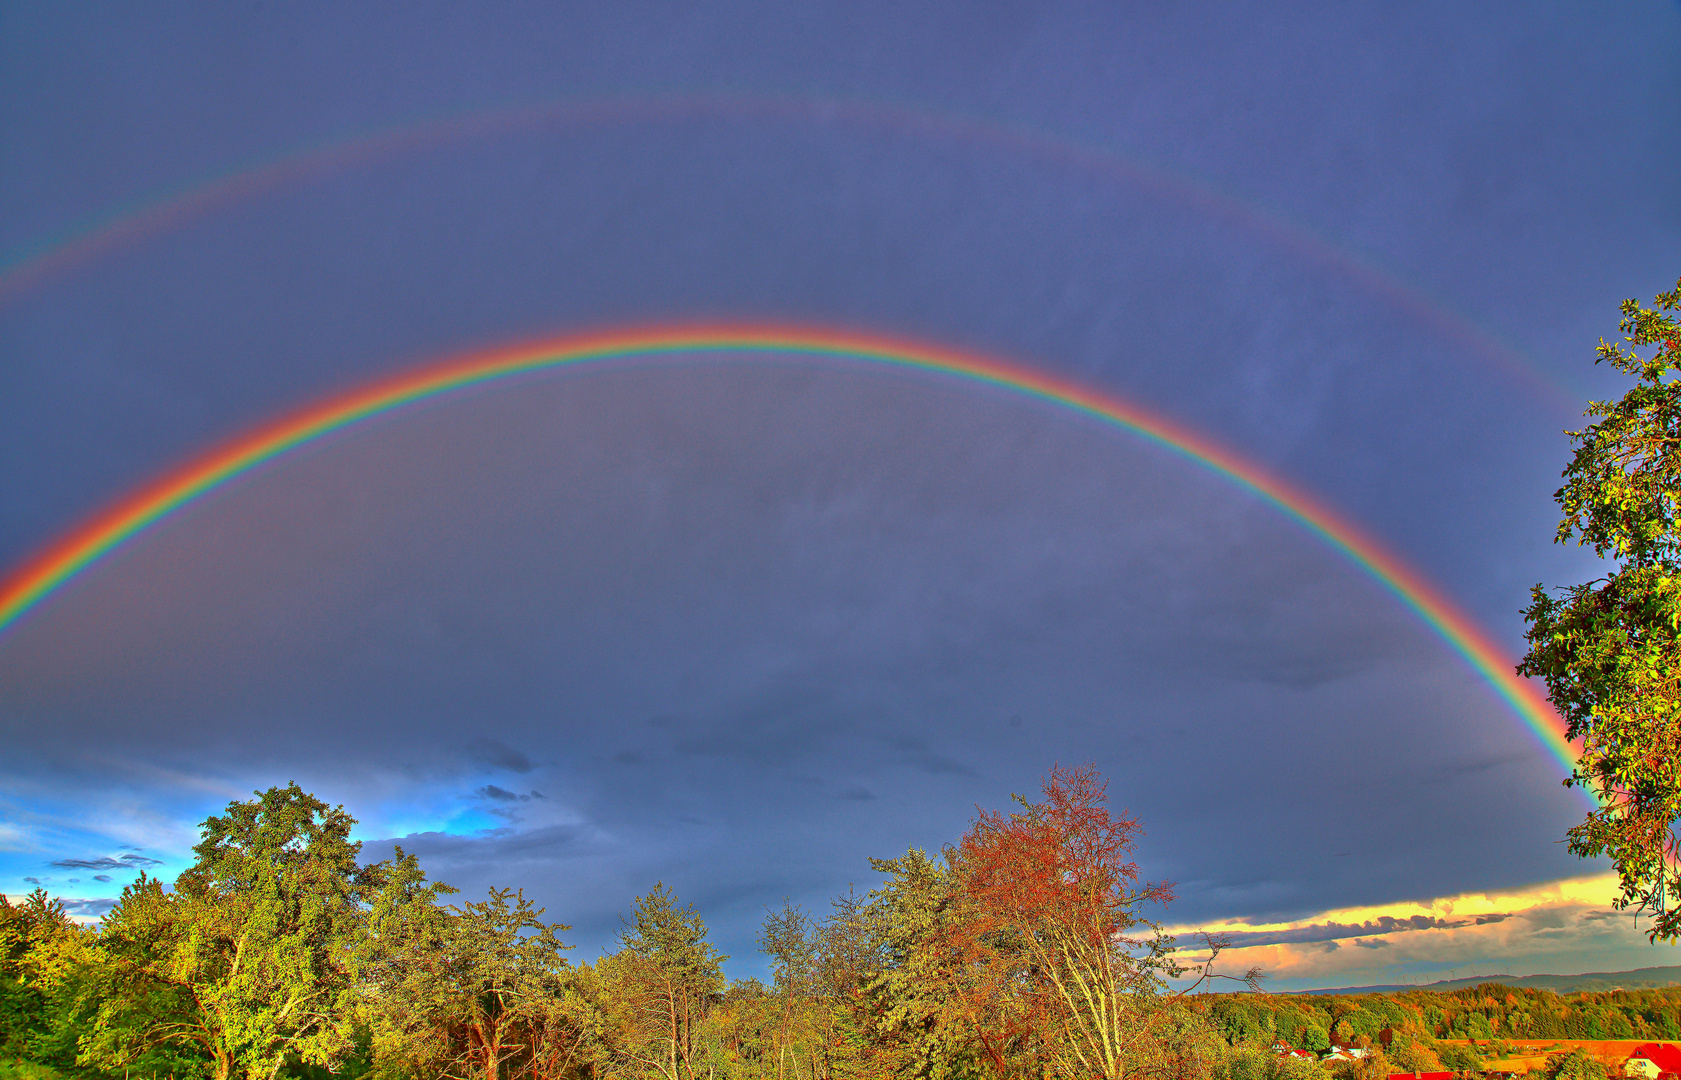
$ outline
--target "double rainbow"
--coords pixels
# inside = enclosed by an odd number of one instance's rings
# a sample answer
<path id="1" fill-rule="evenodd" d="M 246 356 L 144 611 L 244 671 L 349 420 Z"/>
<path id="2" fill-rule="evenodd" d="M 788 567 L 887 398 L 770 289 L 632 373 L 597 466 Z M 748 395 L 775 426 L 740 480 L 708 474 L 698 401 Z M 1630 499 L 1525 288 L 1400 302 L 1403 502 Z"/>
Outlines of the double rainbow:
<path id="1" fill-rule="evenodd" d="M 1556 714 L 1534 687 L 1516 676 L 1510 660 L 1467 616 L 1372 537 L 1298 488 L 1197 433 L 1119 397 L 973 353 L 904 339 L 809 327 L 705 324 L 636 328 L 543 340 L 449 359 L 351 391 L 267 424 L 193 461 L 126 498 L 36 557 L 0 585 L 0 636 L 82 570 L 173 511 L 254 468 L 332 432 L 426 399 L 519 375 L 636 357 L 700 360 L 741 353 L 844 360 L 949 376 L 1002 388 L 1108 422 L 1222 476 L 1268 502 L 1352 562 L 1407 607 L 1468 662 L 1567 771 L 1577 758 Z"/>

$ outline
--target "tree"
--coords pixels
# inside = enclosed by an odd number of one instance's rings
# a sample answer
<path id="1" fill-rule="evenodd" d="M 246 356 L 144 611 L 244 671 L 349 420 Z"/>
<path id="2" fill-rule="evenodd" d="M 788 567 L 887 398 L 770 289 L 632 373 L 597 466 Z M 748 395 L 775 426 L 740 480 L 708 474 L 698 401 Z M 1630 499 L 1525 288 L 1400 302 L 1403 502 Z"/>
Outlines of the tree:
<path id="1" fill-rule="evenodd" d="M 815 999 L 817 990 L 819 941 L 816 924 L 804 910 L 786 899 L 781 909 L 767 912 L 758 938 L 762 951 L 772 959 L 773 983 L 778 1005 L 778 1019 L 772 1030 L 777 1062 L 776 1078 L 784 1080 L 789 1059 L 793 1059 L 795 1075 L 799 1076 L 798 1048 L 802 1046 L 814 1051 L 822 1027 Z M 817 1063 L 812 1061 L 812 1075 L 817 1075 Z"/>
<path id="2" fill-rule="evenodd" d="M 173 893 L 147 877 L 127 888 L 99 931 L 91 977 L 101 984 L 97 1020 L 83 1042 L 87 1063 L 111 1067 L 131 1064 L 150 1051 L 167 1046 L 194 1045 L 209 1059 L 214 1080 L 226 1080 L 237 1071 L 254 1080 L 271 1080 L 289 1060 L 333 1068 L 350 1048 L 351 950 L 362 925 L 363 903 L 380 871 L 357 865 L 360 844 L 349 839 L 354 820 L 341 808 L 330 808 L 294 784 L 260 793 L 254 801 L 230 803 L 225 814 L 206 819 L 194 865 L 177 879 Z"/>
<path id="3" fill-rule="evenodd" d="M 1015 1003 L 1011 1033 L 1044 1041 L 1052 1068 L 1065 1075 L 1118 1078 L 1161 1048 L 1150 1045 L 1158 1025 L 1173 1014 L 1165 1006 L 1205 981 L 1224 943 L 1207 938 L 1211 954 L 1191 988 L 1167 998 L 1163 977 L 1183 973 L 1171 960 L 1172 944 L 1143 913 L 1145 908 L 1172 900 L 1171 885 L 1144 883 L 1130 855 L 1143 828 L 1136 819 L 1107 810 L 1105 783 L 1090 764 L 1079 768 L 1054 767 L 1043 785 L 1043 802 L 1016 797 L 1024 812 L 1009 815 L 983 811 L 951 855 L 959 932 L 954 950 L 982 973 L 981 992 L 1000 991 Z M 1243 978 L 1253 987 L 1260 973 L 1253 971 Z"/>
<path id="4" fill-rule="evenodd" d="M 1420 1073 L 1442 1071 L 1443 1064 L 1434 1051 L 1427 1047 L 1420 1045 L 1412 1039 L 1398 1037 L 1392 1041 L 1386 1052 L 1388 1057 L 1394 1068 L 1401 1072 Z"/>
<path id="5" fill-rule="evenodd" d="M 1485 1059 L 1474 1044 L 1450 1044 L 1442 1047 L 1438 1053 L 1443 1065 L 1454 1072 L 1461 1073 L 1482 1072 Z"/>
<path id="6" fill-rule="evenodd" d="M 567 962 L 561 953 L 568 948 L 556 935 L 569 926 L 542 922 L 543 910 L 512 889 L 490 889 L 488 900 L 452 908 L 448 941 L 442 957 L 452 968 L 442 986 L 435 984 L 433 1023 L 442 1020 L 454 1038 L 457 1069 L 449 1073 L 463 1080 L 502 1080 L 505 1063 L 519 1061 L 531 1077 L 551 1076 L 565 1071 L 578 1055 L 579 1041 L 563 1008 Z"/>
<path id="7" fill-rule="evenodd" d="M 71 921 L 62 904 L 38 887 L 15 906 L 0 894 L 0 1054 L 66 1067 L 75 1065 L 78 1033 L 86 1021 L 81 1001 L 80 984 L 91 934 Z"/>
<path id="8" fill-rule="evenodd" d="M 201 906 L 190 914 L 179 895 L 165 891 L 162 881 L 142 875 L 124 889 L 117 903 L 102 921 L 96 941 L 76 965 L 76 975 L 66 979 L 84 1006 L 90 1020 L 78 1041 L 76 1065 L 108 1072 L 160 1072 L 145 1067 L 149 1058 L 195 1058 L 208 1063 L 210 1072 L 219 1079 L 231 1076 L 238 1063 L 238 1032 L 214 1006 L 214 993 L 202 961 L 206 941 L 227 940 L 233 935 L 225 921 L 211 917 L 222 913 Z M 208 991 L 202 1000 L 196 991 L 202 986 Z"/>
<path id="9" fill-rule="evenodd" d="M 1568 432 L 1576 447 L 1555 498 L 1564 512 L 1554 539 L 1588 545 L 1611 566 L 1604 577 L 1551 592 L 1537 584 L 1525 614 L 1530 649 L 1516 671 L 1543 678 L 1572 739 L 1581 741 L 1578 762 L 1566 784 L 1582 785 L 1598 796 L 1599 806 L 1568 832 L 1569 849 L 1580 857 L 1609 856 L 1621 878 L 1617 905 L 1653 914 L 1649 938 L 1674 940 L 1681 932 L 1681 897 L 1676 894 L 1679 848 L 1673 825 L 1681 814 L 1681 377 L 1681 324 L 1673 313 L 1681 306 L 1680 281 L 1674 291 L 1658 295 L 1654 310 L 1627 299 L 1621 307 L 1624 344 L 1599 343 L 1598 358 L 1637 380 L 1617 402 L 1591 402 L 1586 415 L 1597 420 L 1581 431 Z M 1637 350 L 1657 346 L 1648 357 Z"/>
<path id="10" fill-rule="evenodd" d="M 584 1025 L 574 1013 L 569 970 L 558 933 L 570 927 L 542 921 L 543 910 L 512 889 L 491 889 L 485 901 L 443 908 L 436 899 L 455 890 L 426 880 L 414 857 L 398 849 L 373 902 L 358 966 L 361 984 L 370 992 L 366 1011 L 382 1073 L 422 1068 L 427 1074 L 454 1080 L 501 1080 L 507 1076 L 552 1077 L 568 1071 L 582 1055 Z"/>
<path id="11" fill-rule="evenodd" d="M 885 967 L 882 938 L 867 896 L 859 894 L 850 884 L 847 891 L 832 900 L 830 914 L 815 927 L 814 992 L 818 1000 L 819 1043 L 821 1052 L 818 1075 L 879 1075 L 882 1070 L 871 1068 L 872 1047 L 864 1036 L 870 1004 L 866 991 L 872 981 Z"/>
<path id="12" fill-rule="evenodd" d="M 620 1054 L 632 1065 L 655 1070 L 667 1080 L 695 1080 L 699 1028 L 724 991 L 721 963 L 728 957 L 719 955 L 707 940 L 707 927 L 690 905 L 679 907 L 675 895 L 660 882 L 650 893 L 636 900 L 632 915 L 620 937 L 622 949 L 597 966 L 607 973 L 624 1037 L 618 1045 Z"/>
<path id="13" fill-rule="evenodd" d="M 938 1080 L 975 1073 L 977 1057 L 1001 1061 L 1007 1052 L 1002 1035 L 978 1004 L 970 958 L 959 955 L 952 941 L 956 932 L 951 879 L 946 867 L 918 848 L 895 860 L 871 859 L 872 866 L 888 880 L 870 894 L 867 920 L 879 948 L 880 964 L 863 985 L 857 1013 L 880 1073 Z"/>

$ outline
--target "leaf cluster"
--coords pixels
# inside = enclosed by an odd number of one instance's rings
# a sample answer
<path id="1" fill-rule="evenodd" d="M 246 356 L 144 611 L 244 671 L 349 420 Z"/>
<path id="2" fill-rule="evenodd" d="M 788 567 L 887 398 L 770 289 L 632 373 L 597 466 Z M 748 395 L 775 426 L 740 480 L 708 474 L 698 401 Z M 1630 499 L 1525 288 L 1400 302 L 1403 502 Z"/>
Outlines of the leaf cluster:
<path id="1" fill-rule="evenodd" d="M 1587 545 L 1609 565 L 1604 577 L 1553 591 L 1536 584 L 1524 613 L 1530 649 L 1516 670 L 1543 679 L 1580 753 L 1570 783 L 1586 786 L 1600 805 L 1567 834 L 1571 851 L 1583 857 L 1609 856 L 1620 876 L 1619 904 L 1652 913 L 1651 937 L 1673 939 L 1681 932 L 1681 905 L 1674 893 L 1678 847 L 1673 825 L 1681 814 L 1681 504 L 1681 323 L 1674 314 L 1681 305 L 1680 283 L 1648 309 L 1629 299 L 1622 306 L 1622 343 L 1600 343 L 1597 358 L 1636 380 L 1620 400 L 1591 402 L 1587 415 L 1596 422 L 1568 434 L 1576 446 L 1555 498 L 1563 511 L 1555 540 Z"/>

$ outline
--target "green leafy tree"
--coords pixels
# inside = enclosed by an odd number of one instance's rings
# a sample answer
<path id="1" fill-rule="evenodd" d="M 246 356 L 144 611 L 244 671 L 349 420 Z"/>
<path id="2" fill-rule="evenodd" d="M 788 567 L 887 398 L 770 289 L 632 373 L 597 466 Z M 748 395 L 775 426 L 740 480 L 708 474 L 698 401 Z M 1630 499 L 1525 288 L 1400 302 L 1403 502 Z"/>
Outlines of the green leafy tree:
<path id="1" fill-rule="evenodd" d="M 1481 1072 L 1485 1060 L 1474 1045 L 1453 1044 L 1440 1047 L 1438 1054 L 1443 1065 L 1452 1071 L 1460 1073 Z"/>
<path id="2" fill-rule="evenodd" d="M 148 1051 L 187 1044 L 199 1047 L 215 1080 L 241 1074 L 254 1080 L 271 1080 L 288 1062 L 334 1068 L 352 1047 L 350 959 L 363 923 L 363 902 L 381 871 L 357 865 L 360 844 L 349 839 L 354 820 L 342 809 L 328 806 L 293 784 L 230 806 L 204 823 L 194 865 L 178 878 L 172 893 L 150 878 L 129 887 L 100 930 L 92 977 L 100 988 L 96 1021 L 84 1041 L 86 1063 L 106 1067 L 131 1064 Z"/>
<path id="3" fill-rule="evenodd" d="M 955 922 L 951 879 L 946 867 L 918 848 L 899 858 L 869 860 L 888 879 L 870 894 L 868 917 L 879 951 L 880 964 L 863 987 L 860 1019 L 880 1073 L 938 1080 L 974 1074 L 987 1050 L 966 983 L 971 970 L 949 945 Z"/>
<path id="4" fill-rule="evenodd" d="M 850 888 L 832 900 L 830 914 L 816 927 L 815 990 L 822 1008 L 819 1014 L 822 1076 L 879 1075 L 882 1070 L 874 1068 L 872 1048 L 865 1035 L 868 985 L 885 966 L 881 937 L 867 897 Z"/>
<path id="5" fill-rule="evenodd" d="M 426 880 L 414 857 L 398 849 L 371 904 L 358 968 L 380 1073 L 391 1074 L 409 1070 L 455 1080 L 497 1080 L 518 1075 L 557 1077 L 583 1060 L 588 1023 L 581 1013 L 559 933 L 568 926 L 543 922 L 543 911 L 514 889 L 491 889 L 486 900 L 444 908 L 437 900 L 455 890 Z"/>
<path id="6" fill-rule="evenodd" d="M 812 1076 L 818 1073 L 818 1045 L 824 1026 L 822 1013 L 826 1012 L 818 998 L 818 955 L 820 944 L 815 921 L 801 908 L 786 900 L 782 908 L 767 913 L 759 938 L 760 949 L 772 959 L 773 985 L 778 1005 L 778 1017 L 773 1029 L 777 1079 L 784 1080 L 792 1062 L 795 1075 L 799 1073 L 798 1059 L 803 1056 L 809 1060 Z"/>
<path id="7" fill-rule="evenodd" d="M 1580 740 L 1580 756 L 1569 782 L 1588 787 L 1600 805 L 1567 834 L 1571 851 L 1582 857 L 1609 856 L 1620 876 L 1619 907 L 1633 906 L 1654 916 L 1649 937 L 1673 940 L 1681 933 L 1681 898 L 1675 894 L 1679 849 L 1673 826 L 1681 812 L 1681 439 L 1681 324 L 1674 314 L 1681 303 L 1681 284 L 1657 297 L 1654 310 L 1627 299 L 1622 305 L 1621 344 L 1600 343 L 1597 359 L 1636 379 L 1620 401 L 1591 402 L 1587 414 L 1596 422 L 1570 435 L 1576 446 L 1556 498 L 1564 512 L 1555 539 L 1589 546 L 1611 566 L 1604 577 L 1551 592 L 1537 584 L 1527 610 L 1529 651 L 1517 669 L 1520 674 L 1543 677 L 1573 740 Z"/>
<path id="8" fill-rule="evenodd" d="M 1409 1038 L 1397 1037 L 1385 1051 L 1389 1059 L 1398 1072 L 1419 1073 L 1443 1071 L 1443 1064 L 1435 1051 Z"/>
<path id="9" fill-rule="evenodd" d="M 106 1072 L 157 1074 L 166 1070 L 155 1067 L 158 1062 L 173 1060 L 208 1063 L 205 1071 L 219 1078 L 232 1075 L 238 1062 L 237 1031 L 229 1028 L 224 1017 L 195 995 L 195 982 L 204 974 L 201 962 L 205 941 L 232 934 L 222 913 L 201 906 L 190 912 L 179 895 L 165 891 L 162 881 L 144 875 L 124 889 L 116 905 L 108 912 L 90 949 L 70 962 L 61 982 L 72 989 L 88 1022 L 78 1041 L 76 1065 Z"/>
<path id="10" fill-rule="evenodd" d="M 668 1080 L 694 1080 L 699 1074 L 702 1024 L 721 998 L 725 985 L 721 964 L 724 959 L 707 940 L 708 930 L 691 905 L 679 906 L 673 891 L 658 882 L 654 890 L 636 901 L 632 916 L 620 936 L 621 950 L 602 962 L 610 977 L 621 1037 L 615 1044 L 623 1065 L 653 1070 Z"/>
<path id="11" fill-rule="evenodd" d="M 77 1035 L 86 1020 L 80 1003 L 79 982 L 86 965 L 86 953 L 91 934 L 71 920 L 60 902 L 38 887 L 15 905 L 0 894 L 0 1055 L 67 1067 L 75 1065 Z"/>

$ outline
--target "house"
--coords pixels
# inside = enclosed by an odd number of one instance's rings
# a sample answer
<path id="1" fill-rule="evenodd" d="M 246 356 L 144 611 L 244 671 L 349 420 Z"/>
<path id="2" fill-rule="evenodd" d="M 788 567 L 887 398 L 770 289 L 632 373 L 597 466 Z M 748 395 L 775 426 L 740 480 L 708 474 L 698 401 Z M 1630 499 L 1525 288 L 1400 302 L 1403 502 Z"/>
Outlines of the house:
<path id="1" fill-rule="evenodd" d="M 1623 1073 L 1624 1077 L 1641 1077 L 1647 1080 L 1657 1080 L 1663 1073 L 1681 1073 L 1681 1049 L 1669 1044 L 1650 1043 L 1637 1046 L 1625 1063 Z"/>
<path id="2" fill-rule="evenodd" d="M 1326 1053 L 1321 1056 L 1320 1060 L 1324 1062 L 1335 1062 L 1357 1060 L 1364 1058 L 1370 1053 L 1367 1049 L 1350 1046 L 1342 1046 L 1333 1044 Z"/>
<path id="3" fill-rule="evenodd" d="M 1315 1055 L 1307 1051 L 1293 1048 L 1290 1044 L 1281 1040 L 1276 1040 L 1271 1047 L 1271 1052 L 1280 1057 L 1292 1057 L 1315 1060 Z"/>
<path id="4" fill-rule="evenodd" d="M 1441 1072 L 1405 1073 L 1390 1074 L 1388 1080 L 1454 1080 L 1454 1073 L 1446 1071 Z"/>

